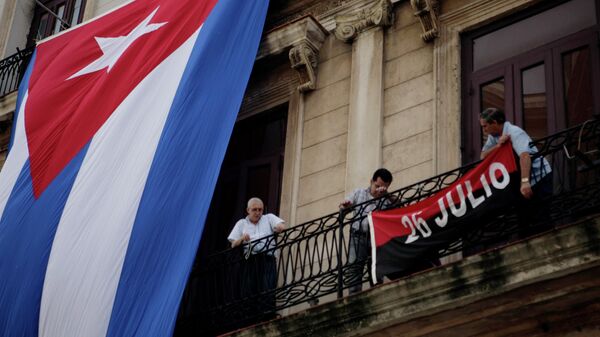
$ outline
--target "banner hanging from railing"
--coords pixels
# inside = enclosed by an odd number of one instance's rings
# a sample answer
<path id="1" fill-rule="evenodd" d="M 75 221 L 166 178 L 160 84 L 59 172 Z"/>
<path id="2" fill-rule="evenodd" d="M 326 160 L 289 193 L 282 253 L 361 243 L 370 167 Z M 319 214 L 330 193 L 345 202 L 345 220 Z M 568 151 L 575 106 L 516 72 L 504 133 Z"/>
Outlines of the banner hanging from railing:
<path id="1" fill-rule="evenodd" d="M 435 254 L 439 249 L 459 238 L 469 225 L 475 225 L 497 215 L 497 211 L 507 207 L 514 198 L 519 198 L 519 174 L 511 143 L 507 142 L 488 156 L 479 164 L 448 187 L 428 198 L 409 206 L 383 211 L 375 211 L 369 214 L 372 249 L 372 268 L 373 282 L 377 283 L 377 277 L 400 275 L 419 263 L 423 259 Z"/>
<path id="2" fill-rule="evenodd" d="M 111 12 L 51 38 L 39 44 L 20 88 L 10 153 L 0 175 L 0 336 L 98 337 L 111 336 L 171 336 L 181 297 L 194 259 L 215 184 L 258 48 L 269 0 L 139 0 L 130 2 Z"/>

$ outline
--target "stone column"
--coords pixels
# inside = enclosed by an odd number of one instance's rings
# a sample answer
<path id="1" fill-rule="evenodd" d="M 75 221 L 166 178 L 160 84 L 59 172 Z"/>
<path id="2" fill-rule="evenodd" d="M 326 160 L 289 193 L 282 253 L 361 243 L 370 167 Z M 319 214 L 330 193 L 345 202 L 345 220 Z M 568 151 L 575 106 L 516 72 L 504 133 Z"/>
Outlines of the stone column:
<path id="1" fill-rule="evenodd" d="M 11 29 L 16 2 L 16 0 L 6 0 L 0 3 L 0 59 L 4 58 L 4 56 L 8 56 L 5 54 L 10 54 L 11 52 L 6 53 L 6 46 Z"/>
<path id="2" fill-rule="evenodd" d="M 377 0 L 369 7 L 353 14 L 336 17 L 336 27 L 335 34 L 338 39 L 348 43 L 353 43 L 352 54 L 351 86 L 349 108 L 347 157 L 345 187 L 346 194 L 356 188 L 365 187 L 370 179 L 373 172 L 382 165 L 383 99 L 383 59 L 384 27 L 391 25 L 392 21 L 392 6 L 390 0 Z"/>
<path id="3" fill-rule="evenodd" d="M 97 0 L 86 0 L 85 8 L 84 10 L 82 22 L 88 21 L 96 16 L 95 13 L 96 6 Z"/>

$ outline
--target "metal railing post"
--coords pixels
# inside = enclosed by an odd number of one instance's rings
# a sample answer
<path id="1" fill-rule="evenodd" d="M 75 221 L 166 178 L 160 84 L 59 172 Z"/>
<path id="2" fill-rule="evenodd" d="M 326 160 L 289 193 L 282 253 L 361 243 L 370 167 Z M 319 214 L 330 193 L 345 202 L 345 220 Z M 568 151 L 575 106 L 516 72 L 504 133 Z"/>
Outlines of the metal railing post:
<path id="1" fill-rule="evenodd" d="M 343 282 L 343 263 L 342 259 L 343 245 L 343 224 L 345 209 L 340 209 L 338 216 L 338 221 L 339 229 L 338 240 L 339 238 L 338 245 L 337 254 L 338 264 L 337 268 L 338 278 L 337 297 L 342 299 L 343 295 L 343 291 L 344 287 Z"/>

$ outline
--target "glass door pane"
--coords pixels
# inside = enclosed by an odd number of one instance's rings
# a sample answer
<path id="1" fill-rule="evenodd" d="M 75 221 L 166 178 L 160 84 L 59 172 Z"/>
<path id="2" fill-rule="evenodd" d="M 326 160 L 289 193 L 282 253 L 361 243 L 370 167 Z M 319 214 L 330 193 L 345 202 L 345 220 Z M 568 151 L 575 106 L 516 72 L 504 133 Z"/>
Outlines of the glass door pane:
<path id="1" fill-rule="evenodd" d="M 70 24 L 71 24 L 71 28 L 72 27 L 76 25 L 80 22 L 80 15 L 82 11 L 82 0 L 76 0 L 73 6 L 72 16 Z"/>
<path id="2" fill-rule="evenodd" d="M 480 112 L 487 108 L 496 108 L 504 110 L 505 102 L 505 83 L 504 78 L 502 78 L 481 86 L 481 101 Z"/>
<path id="3" fill-rule="evenodd" d="M 475 72 L 469 84 L 469 97 L 472 97 L 469 108 L 469 113 L 462 117 L 464 125 L 468 125 L 465 129 L 464 136 L 462 142 L 463 163 L 471 162 L 479 159 L 483 143 L 486 139 L 484 136 L 480 126 L 479 117 L 480 112 L 487 108 L 497 108 L 503 110 L 509 120 L 513 120 L 514 116 L 513 93 L 513 66 L 508 63 L 504 63 L 476 73 Z"/>
<path id="4" fill-rule="evenodd" d="M 496 108 L 504 111 L 505 109 L 506 98 L 505 95 L 505 79 L 502 77 L 491 82 L 481 85 L 480 89 L 481 97 L 481 103 L 479 108 L 479 112 L 480 112 L 488 108 Z M 481 130 L 480 134 L 481 144 L 485 143 L 487 139 L 487 135 L 482 132 Z"/>
<path id="5" fill-rule="evenodd" d="M 46 32 L 49 20 L 49 14 L 43 14 L 41 17 L 36 36 L 35 41 L 39 41 L 47 36 Z"/>
<path id="6" fill-rule="evenodd" d="M 562 55 L 563 90 L 566 126 L 569 127 L 579 124 L 592 117 L 593 109 L 593 96 L 592 87 L 590 49 L 587 47 L 567 52 Z"/>
<path id="7" fill-rule="evenodd" d="M 64 29 L 63 24 L 61 20 L 64 20 L 65 9 L 65 5 L 63 4 L 56 8 L 55 14 L 56 14 L 58 18 L 55 18 L 55 24 L 54 26 L 53 33 L 51 34 L 55 34 L 59 32 Z"/>
<path id="8" fill-rule="evenodd" d="M 548 120 L 546 82 L 546 72 L 544 63 L 521 71 L 522 84 L 522 90 L 521 94 L 522 98 L 523 126 L 532 139 L 536 139 L 544 137 L 548 134 Z"/>
<path id="9" fill-rule="evenodd" d="M 473 62 L 475 71 L 505 60 L 512 57 L 546 44 L 597 24 L 595 0 L 572 0 L 545 11 L 479 37 L 473 39 Z"/>

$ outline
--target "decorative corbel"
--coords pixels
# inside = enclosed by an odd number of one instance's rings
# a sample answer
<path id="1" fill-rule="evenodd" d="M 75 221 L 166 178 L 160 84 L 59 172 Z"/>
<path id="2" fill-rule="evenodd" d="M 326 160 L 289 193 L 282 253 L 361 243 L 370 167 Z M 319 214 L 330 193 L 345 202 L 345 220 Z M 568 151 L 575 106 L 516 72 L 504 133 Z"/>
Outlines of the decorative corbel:
<path id="1" fill-rule="evenodd" d="M 420 35 L 426 43 L 434 40 L 438 35 L 438 22 L 439 0 L 411 0 L 410 3 L 412 7 L 415 11 L 414 15 L 418 18 L 421 24 L 424 33 Z"/>
<path id="2" fill-rule="evenodd" d="M 368 8 L 363 9 L 354 14 L 348 15 L 340 15 L 335 18 L 336 24 L 335 35 L 338 39 L 347 43 L 352 42 L 358 35 L 360 33 L 370 28 L 378 26 L 386 27 L 392 25 L 393 19 L 392 4 L 390 0 L 377 0 L 373 5 Z"/>
<path id="3" fill-rule="evenodd" d="M 288 52 L 291 68 L 298 72 L 300 80 L 300 84 L 297 89 L 302 92 L 316 89 L 316 72 L 318 61 L 319 50 L 323 44 L 328 32 L 316 19 L 309 15 L 300 18 L 268 33 L 262 40 L 257 57 L 257 60 L 282 53 Z"/>
<path id="4" fill-rule="evenodd" d="M 298 87 L 298 91 L 303 92 L 316 89 L 316 69 L 318 65 L 318 51 L 313 48 L 309 43 L 301 42 L 291 48 L 289 52 L 289 57 L 292 68 L 298 72 L 300 79 L 300 84 Z"/>

